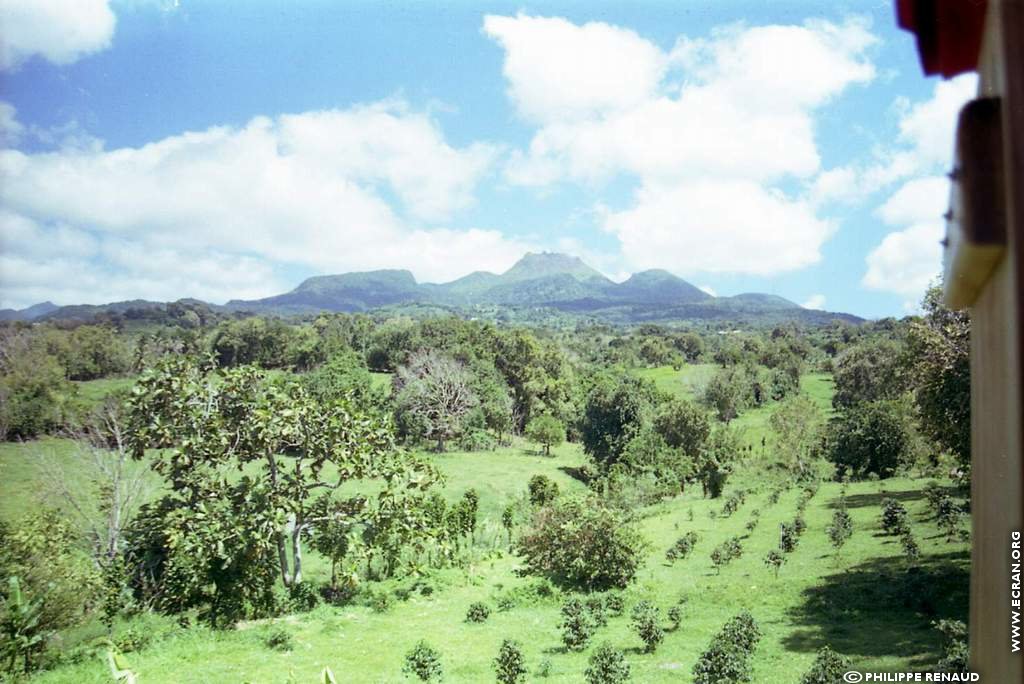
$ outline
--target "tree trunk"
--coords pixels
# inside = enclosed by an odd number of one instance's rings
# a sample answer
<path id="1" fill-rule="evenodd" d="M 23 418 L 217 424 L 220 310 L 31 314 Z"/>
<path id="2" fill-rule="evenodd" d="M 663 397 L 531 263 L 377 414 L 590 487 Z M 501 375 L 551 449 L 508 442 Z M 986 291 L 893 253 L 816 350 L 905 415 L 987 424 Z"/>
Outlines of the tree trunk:
<path id="1" fill-rule="evenodd" d="M 276 541 L 277 545 L 279 562 L 283 584 L 286 588 L 290 586 L 289 567 L 283 529 L 278 532 Z"/>

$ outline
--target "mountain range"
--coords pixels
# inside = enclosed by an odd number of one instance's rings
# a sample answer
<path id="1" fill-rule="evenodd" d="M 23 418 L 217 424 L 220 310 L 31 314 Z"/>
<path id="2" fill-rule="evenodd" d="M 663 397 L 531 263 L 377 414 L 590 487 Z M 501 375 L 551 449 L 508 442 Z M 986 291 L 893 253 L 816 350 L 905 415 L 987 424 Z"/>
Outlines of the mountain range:
<path id="1" fill-rule="evenodd" d="M 216 310 L 280 315 L 307 314 L 319 312 L 360 312 L 386 308 L 433 307 L 464 313 L 525 309 L 586 316 L 615 323 L 685 320 L 725 320 L 767 322 L 791 320 L 809 323 L 824 323 L 838 319 L 856 323 L 864 319 L 848 314 L 805 309 L 792 301 L 771 294 L 747 293 L 729 297 L 715 297 L 663 269 L 638 272 L 620 284 L 609 279 L 577 257 L 558 253 L 528 253 L 502 275 L 479 270 L 449 283 L 419 283 L 408 270 L 381 270 L 310 277 L 290 292 L 255 300 L 232 300 L 223 306 L 207 305 Z M 162 303 L 137 300 L 96 306 L 86 305 L 56 307 L 48 302 L 21 311 L 3 310 L 0 315 L 7 320 L 86 318 L 101 312 L 121 313 L 132 308 L 163 307 Z"/>

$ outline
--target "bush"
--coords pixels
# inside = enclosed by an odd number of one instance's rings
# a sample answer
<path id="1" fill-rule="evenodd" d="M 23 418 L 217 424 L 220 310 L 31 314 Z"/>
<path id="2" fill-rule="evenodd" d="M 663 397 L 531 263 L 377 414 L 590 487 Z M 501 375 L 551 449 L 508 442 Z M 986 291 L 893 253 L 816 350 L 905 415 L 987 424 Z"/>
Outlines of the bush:
<path id="1" fill-rule="evenodd" d="M 498 442 L 491 434 L 484 430 L 480 429 L 472 429 L 467 431 L 457 439 L 456 443 L 458 450 L 469 452 L 473 452 L 494 451 L 498 446 Z"/>
<path id="2" fill-rule="evenodd" d="M 469 607 L 465 619 L 467 622 L 476 623 L 483 623 L 489 618 L 491 611 L 489 607 L 485 603 L 479 602 L 474 602 Z"/>
<path id="3" fill-rule="evenodd" d="M 681 607 L 678 605 L 673 605 L 668 611 L 668 615 L 671 630 L 674 631 L 678 629 L 681 623 L 682 617 Z"/>
<path id="4" fill-rule="evenodd" d="M 621 616 L 624 610 L 624 600 L 621 594 L 614 592 L 608 594 L 605 599 L 605 607 L 608 613 L 613 616 Z"/>
<path id="5" fill-rule="evenodd" d="M 799 538 L 794 526 L 786 523 L 780 523 L 780 539 L 779 548 L 784 553 L 792 553 L 797 547 Z"/>
<path id="6" fill-rule="evenodd" d="M 852 535 L 853 531 L 852 519 L 844 506 L 834 512 L 832 523 L 827 529 L 827 533 L 831 543 L 838 551 Z"/>
<path id="7" fill-rule="evenodd" d="M 262 641 L 267 648 L 279 651 L 291 651 L 294 647 L 294 640 L 291 634 L 284 627 L 278 626 L 269 628 L 264 634 Z"/>
<path id="8" fill-rule="evenodd" d="M 501 684 L 516 684 L 524 679 L 527 672 L 524 662 L 524 657 L 518 642 L 505 639 L 494 662 L 497 681 Z"/>
<path id="9" fill-rule="evenodd" d="M 666 559 L 670 561 L 675 561 L 676 559 L 685 558 L 690 554 L 694 546 L 700 538 L 696 533 L 691 531 L 682 537 L 680 537 L 666 553 Z"/>
<path id="10" fill-rule="evenodd" d="M 967 636 L 967 627 L 963 622 L 952 620 L 942 620 L 937 622 L 933 622 L 933 626 L 942 634 L 942 646 L 943 656 L 936 667 L 939 672 L 965 674 L 969 673 L 969 656 Z"/>
<path id="11" fill-rule="evenodd" d="M 834 652 L 828 645 L 818 650 L 815 661 L 810 669 L 802 678 L 800 684 L 837 684 L 842 681 L 843 674 L 850 670 L 850 660 Z"/>
<path id="12" fill-rule="evenodd" d="M 577 598 L 569 598 L 562 607 L 561 612 L 563 618 L 561 625 L 563 631 L 562 640 L 568 650 L 575 651 L 583 650 L 593 634 L 594 626 L 589 612 Z"/>
<path id="13" fill-rule="evenodd" d="M 751 672 L 750 657 L 761 636 L 759 629 L 751 614 L 744 612 L 730 619 L 713 639 L 707 650 L 699 658 L 693 669 L 694 684 L 720 684 L 750 681 Z"/>
<path id="14" fill-rule="evenodd" d="M 320 603 L 320 596 L 316 588 L 310 582 L 300 582 L 290 586 L 288 591 L 289 595 L 288 603 L 292 611 L 297 612 L 307 612 L 312 610 Z"/>
<path id="15" fill-rule="evenodd" d="M 403 671 L 417 677 L 422 681 L 430 681 L 434 679 L 441 679 L 443 671 L 440 659 L 440 653 L 425 641 L 421 640 L 406 654 Z"/>
<path id="16" fill-rule="evenodd" d="M 773 570 L 776 577 L 777 577 L 781 566 L 786 562 L 786 557 L 778 551 L 773 549 L 768 552 L 765 557 L 764 560 L 765 565 Z"/>
<path id="17" fill-rule="evenodd" d="M 711 560 L 718 572 L 722 566 L 727 565 L 733 560 L 742 556 L 742 547 L 740 538 L 734 536 L 728 539 L 713 550 L 711 554 Z"/>
<path id="18" fill-rule="evenodd" d="M 912 564 L 916 563 L 920 558 L 921 553 L 918 544 L 909 529 L 901 537 L 900 541 L 904 553 L 909 562 Z"/>
<path id="19" fill-rule="evenodd" d="M 630 667 L 622 652 L 606 642 L 600 646 L 591 654 L 585 674 L 587 684 L 621 684 L 630 680 Z"/>
<path id="20" fill-rule="evenodd" d="M 370 604 L 373 611 L 377 613 L 384 613 L 390 610 L 393 604 L 393 599 L 390 593 L 382 590 L 382 591 L 372 593 L 370 599 Z"/>
<path id="21" fill-rule="evenodd" d="M 906 508 L 899 502 L 891 498 L 887 498 L 882 501 L 882 511 L 881 524 L 886 533 L 890 535 L 901 535 L 909 529 L 908 514 Z"/>
<path id="22" fill-rule="evenodd" d="M 603 599 L 599 596 L 594 595 L 587 598 L 584 604 L 587 611 L 594 625 L 600 627 L 607 624 L 607 617 L 605 611 L 605 607 Z"/>
<path id="23" fill-rule="evenodd" d="M 551 504 L 557 498 L 559 491 L 558 484 L 543 474 L 539 474 L 531 477 L 528 485 L 529 499 L 531 503 L 536 506 L 545 506 Z"/>
<path id="24" fill-rule="evenodd" d="M 634 628 L 645 645 L 645 652 L 653 653 L 664 637 L 664 633 L 659 623 L 659 614 L 657 608 L 648 601 L 640 601 L 633 609 L 631 616 Z"/>
<path id="25" fill-rule="evenodd" d="M 938 501 L 936 505 L 936 520 L 939 527 L 946 533 L 947 541 L 952 541 L 957 538 L 960 524 L 963 513 L 961 505 L 949 496 L 942 496 Z"/>
<path id="26" fill-rule="evenodd" d="M 623 512 L 607 508 L 599 503 L 572 500 L 540 509 L 535 516 L 531 530 L 518 541 L 517 547 L 531 572 L 545 575 L 556 581 L 590 590 L 602 590 L 615 587 L 624 588 L 633 580 L 641 562 L 646 545 L 636 528 Z"/>

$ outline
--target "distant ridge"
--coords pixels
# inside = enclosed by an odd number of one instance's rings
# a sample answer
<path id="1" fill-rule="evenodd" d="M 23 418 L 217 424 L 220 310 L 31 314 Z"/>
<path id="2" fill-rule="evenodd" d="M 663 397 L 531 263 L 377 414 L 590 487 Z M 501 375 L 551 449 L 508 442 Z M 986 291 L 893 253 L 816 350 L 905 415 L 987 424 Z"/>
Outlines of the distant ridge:
<path id="1" fill-rule="evenodd" d="M 207 304 L 213 310 L 283 315 L 325 312 L 363 312 L 385 308 L 414 307 L 434 307 L 471 313 L 486 309 L 547 309 L 553 312 L 584 315 L 614 323 L 684 320 L 753 320 L 774 322 L 792 320 L 815 324 L 839 319 L 855 323 L 864 320 L 850 314 L 808 310 L 780 296 L 760 293 L 746 293 L 730 297 L 714 297 L 668 271 L 656 269 L 636 273 L 620 284 L 612 281 L 575 256 L 558 253 L 527 253 L 502 275 L 479 270 L 447 283 L 419 283 L 408 270 L 381 270 L 309 277 L 290 292 L 255 300 L 232 300 L 222 307 Z M 121 312 L 130 307 L 149 308 L 162 304 L 140 300 L 100 306 L 55 307 L 41 316 L 47 318 L 86 318 L 102 311 Z"/>

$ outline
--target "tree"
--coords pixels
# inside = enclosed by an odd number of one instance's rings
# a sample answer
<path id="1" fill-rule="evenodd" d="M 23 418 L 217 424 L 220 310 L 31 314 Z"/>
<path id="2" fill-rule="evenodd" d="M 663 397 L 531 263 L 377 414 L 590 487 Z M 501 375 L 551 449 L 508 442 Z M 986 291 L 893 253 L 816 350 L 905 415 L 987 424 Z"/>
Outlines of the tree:
<path id="1" fill-rule="evenodd" d="M 580 651 L 584 649 L 592 636 L 595 626 L 590 613 L 585 607 L 580 600 L 571 596 L 563 605 L 561 609 L 562 619 L 562 640 L 567 649 L 573 651 Z"/>
<path id="2" fill-rule="evenodd" d="M 898 468 L 911 460 L 913 439 L 911 423 L 906 407 L 900 402 L 890 401 L 865 402 L 849 407 L 830 420 L 825 434 L 825 455 L 843 472 L 859 478 L 873 473 L 884 479 L 893 476 Z"/>
<path id="3" fill-rule="evenodd" d="M 923 432 L 947 449 L 966 467 L 970 462 L 970 318 L 968 313 L 948 310 L 941 304 L 941 288 L 933 287 L 926 292 L 923 303 L 925 314 L 924 320 L 911 326 L 908 344 L 913 365 L 915 399 Z"/>
<path id="4" fill-rule="evenodd" d="M 585 673 L 587 684 L 623 684 L 630 680 L 630 667 L 623 654 L 620 650 L 616 649 L 610 644 L 604 643 L 597 648 L 590 656 Z"/>
<path id="5" fill-rule="evenodd" d="M 836 684 L 843 681 L 843 675 L 851 669 L 851 664 L 849 659 L 838 654 L 827 645 L 818 650 L 815 660 L 811 668 L 802 678 L 800 684 Z"/>
<path id="6" fill-rule="evenodd" d="M 550 450 L 552 446 L 557 446 L 565 440 L 565 429 L 561 422 L 549 415 L 542 415 L 531 419 L 526 428 L 526 437 L 532 441 L 543 446 L 545 456 L 550 456 Z"/>
<path id="7" fill-rule="evenodd" d="M 528 495 L 531 504 L 535 506 L 545 506 L 551 504 L 557 497 L 559 493 L 559 488 L 556 482 L 542 474 L 538 474 L 531 477 L 528 484 Z"/>
<path id="8" fill-rule="evenodd" d="M 769 418 L 769 424 L 776 436 L 776 452 L 781 456 L 790 455 L 790 467 L 798 477 L 808 471 L 811 453 L 819 440 L 819 435 L 822 424 L 821 412 L 812 400 L 805 395 L 799 394 L 788 398 L 779 405 Z"/>
<path id="9" fill-rule="evenodd" d="M 531 572 L 547 576 L 556 581 L 590 590 L 601 590 L 615 587 L 624 588 L 633 580 L 642 560 L 642 553 L 646 545 L 633 523 L 620 511 L 607 508 L 598 502 L 570 499 L 541 509 L 535 513 L 531 529 L 518 540 L 517 546 Z"/>
<path id="10" fill-rule="evenodd" d="M 394 380 L 396 414 L 399 423 L 408 431 L 429 440 L 435 440 L 438 452 L 444 452 L 445 441 L 461 434 L 470 411 L 477 406 L 478 400 L 471 388 L 471 379 L 463 365 L 452 359 L 432 351 L 422 351 L 411 354 L 407 364 L 399 367 Z"/>
<path id="11" fill-rule="evenodd" d="M 496 678 L 499 684 L 517 684 L 523 680 L 527 673 L 524 657 L 519 643 L 505 638 L 502 643 L 498 655 L 495 659 L 495 666 Z"/>
<path id="12" fill-rule="evenodd" d="M 0 336 L 0 438 L 27 438 L 53 431 L 64 422 L 64 407 L 69 397 L 73 396 L 75 387 L 65 379 L 65 371 L 56 357 L 48 352 L 41 340 L 33 338 L 29 333 L 4 330 Z"/>
<path id="13" fill-rule="evenodd" d="M 751 385 L 750 380 L 745 369 L 739 366 L 729 366 L 718 370 L 709 381 L 703 392 L 703 400 L 705 404 L 714 409 L 719 421 L 727 423 L 737 417 L 742 409 L 746 407 Z"/>
<path id="14" fill-rule="evenodd" d="M 710 434 L 710 425 L 706 413 L 694 404 L 681 398 L 674 398 L 669 401 L 661 403 L 655 415 L 653 424 L 655 429 L 670 447 L 679 449 L 686 455 L 692 458 L 699 454 Z"/>
<path id="15" fill-rule="evenodd" d="M 834 513 L 832 522 L 828 527 L 826 531 L 832 545 L 837 551 L 837 557 L 839 552 L 852 535 L 853 531 L 852 520 L 843 502 Z"/>
<path id="16" fill-rule="evenodd" d="M 705 497 L 718 498 L 721 494 L 728 478 L 732 471 L 732 467 L 741 449 L 738 433 L 724 426 L 720 426 L 712 432 L 699 456 L 695 470 L 696 476 L 701 483 Z"/>
<path id="17" fill-rule="evenodd" d="M 764 559 L 765 565 L 773 570 L 776 577 L 778 577 L 779 570 L 786 560 L 785 556 L 775 549 L 771 549 L 766 555 Z"/>
<path id="18" fill-rule="evenodd" d="M 749 613 L 743 612 L 730 619 L 713 639 L 709 646 L 702 654 L 693 668 L 694 684 L 716 684 L 746 682 L 750 681 L 751 673 L 750 658 L 761 636 L 758 625 Z"/>
<path id="19" fill-rule="evenodd" d="M 909 530 L 909 522 L 908 513 L 905 507 L 899 502 L 891 498 L 887 498 L 882 500 L 882 510 L 881 523 L 883 528 L 888 535 L 898 536 Z"/>
<path id="20" fill-rule="evenodd" d="M 626 445 L 638 432 L 646 420 L 654 399 L 654 387 L 647 382 L 629 374 L 622 374 L 614 378 L 604 377 L 598 379 L 587 397 L 581 427 L 581 436 L 584 449 L 599 466 L 606 470 L 618 461 Z"/>
<path id="21" fill-rule="evenodd" d="M 895 342 L 884 338 L 876 338 L 861 343 L 848 349 L 838 356 L 834 364 L 834 383 L 836 391 L 833 397 L 833 406 L 837 408 L 853 406 L 860 403 L 895 399 L 908 387 L 901 350 Z"/>
<path id="22" fill-rule="evenodd" d="M 439 652 L 424 640 L 420 640 L 406 655 L 403 671 L 413 675 L 422 681 L 440 680 L 444 675 Z"/>
<path id="23" fill-rule="evenodd" d="M 169 360 L 138 380 L 130 403 L 127 444 L 134 458 L 141 459 L 152 448 L 151 467 L 165 479 L 169 493 L 141 514 L 134 541 L 147 575 L 161 583 L 161 606 L 173 610 L 205 605 L 214 624 L 264 610 L 271 604 L 275 573 L 289 589 L 302 582 L 303 540 L 331 519 L 350 519 L 379 550 L 391 570 L 397 551 L 426 535 L 426 524 L 420 515 L 422 493 L 437 477 L 433 468 L 395 449 L 393 427 L 376 417 L 360 413 L 343 400 L 325 404 L 313 400 L 300 385 L 268 383 L 254 367 L 214 371 L 182 358 Z M 382 484 L 378 494 L 355 511 L 334 499 L 334 493 L 349 481 L 373 478 Z M 226 477 L 241 470 L 243 477 Z"/>
<path id="24" fill-rule="evenodd" d="M 647 601 L 642 601 L 634 606 L 631 616 L 634 628 L 638 635 L 645 644 L 645 652 L 653 653 L 664 637 L 664 632 L 659 623 L 659 612 L 653 604 Z"/>

